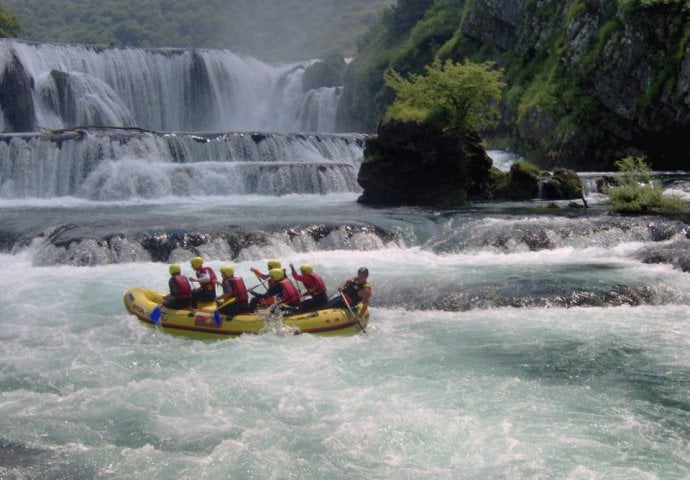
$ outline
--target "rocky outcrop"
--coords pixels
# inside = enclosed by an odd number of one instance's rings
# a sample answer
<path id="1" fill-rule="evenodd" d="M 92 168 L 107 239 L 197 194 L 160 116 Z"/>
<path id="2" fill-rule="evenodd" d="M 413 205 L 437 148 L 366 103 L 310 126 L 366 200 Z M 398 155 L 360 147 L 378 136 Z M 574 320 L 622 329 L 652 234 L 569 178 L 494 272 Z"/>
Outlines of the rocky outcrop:
<path id="1" fill-rule="evenodd" d="M 345 60 L 339 54 L 333 54 L 320 61 L 314 63 L 305 70 L 303 78 L 303 92 L 323 87 L 338 87 L 342 86 L 344 73 L 346 66 Z"/>
<path id="2" fill-rule="evenodd" d="M 478 136 L 474 134 L 467 134 L 464 143 L 441 132 L 433 126 L 411 122 L 390 122 L 380 125 L 377 136 L 369 137 L 365 151 L 365 159 L 359 171 L 358 181 L 364 190 L 358 201 L 369 205 L 414 205 L 444 207 L 463 205 L 468 198 L 481 194 L 485 190 L 492 161 L 487 155 Z"/>
<path id="3" fill-rule="evenodd" d="M 589 0 L 475 0 L 462 27 L 462 33 L 484 44 L 490 44 L 533 69 L 536 75 L 528 80 L 512 79 L 513 85 L 522 82 L 523 94 L 518 104 L 515 124 L 511 126 L 520 144 L 529 156 L 543 165 L 568 165 L 574 167 L 609 167 L 613 161 L 629 154 L 647 154 L 657 168 L 680 168 L 679 160 L 690 156 L 690 137 L 684 134 L 690 126 L 690 44 L 685 33 L 689 12 L 681 1 L 637 3 Z M 552 71 L 547 78 L 544 69 Z"/>
<path id="4" fill-rule="evenodd" d="M 5 62 L 4 67 L 0 72 L 0 109 L 4 116 L 4 132 L 10 132 L 36 131 L 37 123 L 32 98 L 33 80 L 24 68 L 14 51 L 10 51 L 9 60 Z"/>
<path id="5" fill-rule="evenodd" d="M 685 134 L 690 127 L 690 42 L 687 34 L 690 14 L 685 0 L 474 0 L 463 2 L 463 9 L 450 7 L 447 2 L 437 2 L 427 9 L 420 23 L 401 33 L 399 24 L 390 25 L 382 21 L 378 31 L 371 32 L 372 40 L 348 67 L 339 120 L 341 125 L 371 129 L 394 99 L 381 80 L 386 69 L 393 68 L 404 76 L 418 73 L 435 58 L 459 61 L 469 58 L 476 62 L 494 61 L 505 70 L 506 92 L 501 124 L 496 128 L 482 133 L 491 145 L 493 139 L 499 140 L 543 168 L 568 167 L 576 170 L 613 169 L 615 161 L 630 155 L 645 155 L 655 169 L 685 169 L 690 150 L 690 136 Z"/>
<path id="6" fill-rule="evenodd" d="M 552 172 L 543 172 L 539 184 L 539 199 L 546 200 L 577 199 L 584 198 L 583 186 L 576 172 L 572 170 L 562 168 L 558 168 Z"/>

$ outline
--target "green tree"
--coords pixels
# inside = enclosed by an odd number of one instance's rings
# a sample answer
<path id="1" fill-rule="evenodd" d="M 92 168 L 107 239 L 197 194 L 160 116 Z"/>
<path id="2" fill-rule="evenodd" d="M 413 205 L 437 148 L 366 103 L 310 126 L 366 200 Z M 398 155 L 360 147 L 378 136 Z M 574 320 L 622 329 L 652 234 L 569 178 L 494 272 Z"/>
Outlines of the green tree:
<path id="1" fill-rule="evenodd" d="M 20 18 L 14 13 L 0 4 L 0 37 L 17 37 L 21 35 L 23 30 Z"/>
<path id="2" fill-rule="evenodd" d="M 436 59 L 431 65 L 427 66 L 425 75 L 411 75 L 409 79 L 403 78 L 396 70 L 390 70 L 384 74 L 385 84 L 395 91 L 396 99 L 387 111 L 383 121 L 397 120 L 429 123 L 446 132 L 458 136 L 468 132 L 479 132 L 482 128 L 495 124 L 500 118 L 498 106 L 505 84 L 502 80 L 503 70 L 496 70 L 493 63 L 489 62 L 478 64 L 467 61 L 460 64 L 447 59 L 444 63 Z"/>

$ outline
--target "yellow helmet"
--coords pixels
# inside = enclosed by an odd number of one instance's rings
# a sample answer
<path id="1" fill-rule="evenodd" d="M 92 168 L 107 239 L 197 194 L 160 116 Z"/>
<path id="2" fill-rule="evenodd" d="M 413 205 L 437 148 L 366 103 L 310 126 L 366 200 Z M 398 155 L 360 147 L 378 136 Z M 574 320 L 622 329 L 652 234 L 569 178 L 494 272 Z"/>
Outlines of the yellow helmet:
<path id="1" fill-rule="evenodd" d="M 281 268 L 281 264 L 280 260 L 276 259 L 269 259 L 267 263 L 267 266 L 269 270 L 277 268 Z"/>
<path id="2" fill-rule="evenodd" d="M 202 266 L 204 262 L 202 258 L 198 256 L 197 257 L 193 257 L 190 261 L 191 265 L 194 269 L 197 269 Z"/>
<path id="3" fill-rule="evenodd" d="M 181 268 L 179 263 L 169 264 L 169 273 L 172 275 L 181 273 Z"/>
<path id="4" fill-rule="evenodd" d="M 270 276 L 276 281 L 279 281 L 283 279 L 285 275 L 283 270 L 280 268 L 274 268 L 269 271 Z"/>
<path id="5" fill-rule="evenodd" d="M 313 272 L 313 266 L 309 264 L 303 264 L 302 266 L 301 264 L 300 270 L 303 274 L 304 273 L 308 274 Z"/>
<path id="6" fill-rule="evenodd" d="M 227 265 L 222 267 L 221 266 L 220 273 L 228 277 L 232 277 L 234 274 L 234 270 L 233 266 L 229 265 Z"/>

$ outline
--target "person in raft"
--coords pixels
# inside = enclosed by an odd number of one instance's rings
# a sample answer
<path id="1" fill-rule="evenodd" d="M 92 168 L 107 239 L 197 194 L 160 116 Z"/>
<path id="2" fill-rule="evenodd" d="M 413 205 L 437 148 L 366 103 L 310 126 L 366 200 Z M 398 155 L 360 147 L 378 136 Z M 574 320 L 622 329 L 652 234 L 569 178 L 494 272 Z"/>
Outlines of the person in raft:
<path id="1" fill-rule="evenodd" d="M 192 294 L 192 286 L 188 278 L 181 274 L 181 268 L 179 263 L 176 263 L 169 265 L 170 280 L 168 281 L 170 293 L 163 298 L 163 306 L 172 309 L 182 309 L 189 308 Z"/>
<path id="2" fill-rule="evenodd" d="M 262 273 L 260 270 L 255 267 L 250 268 L 250 269 L 260 281 L 268 280 L 269 287 L 273 285 L 275 282 L 269 273 Z M 280 260 L 276 259 L 269 259 L 267 262 L 267 267 L 269 272 L 271 269 L 278 268 L 282 268 Z"/>
<path id="3" fill-rule="evenodd" d="M 216 295 L 215 288 L 217 281 L 216 275 L 212 268 L 203 266 L 204 262 L 205 261 L 199 256 L 191 258 L 190 263 L 195 272 L 196 276 L 190 276 L 189 281 L 199 283 L 199 287 L 192 290 L 191 304 L 192 308 L 197 308 L 199 301 L 210 302 L 215 301 Z"/>
<path id="4" fill-rule="evenodd" d="M 252 291 L 248 292 L 255 297 L 251 301 L 249 307 L 250 311 L 254 312 L 259 302 L 270 297 L 274 299 L 274 304 L 280 304 L 288 306 L 292 311 L 296 311 L 299 307 L 300 303 L 300 295 L 298 289 L 286 275 L 282 268 L 274 268 L 268 271 L 274 282 L 264 294 Z"/>
<path id="5" fill-rule="evenodd" d="M 223 315 L 231 316 L 242 313 L 246 313 L 249 311 L 248 294 L 244 280 L 240 277 L 234 276 L 234 267 L 230 265 L 225 265 L 220 270 L 223 281 L 217 283 L 222 287 L 223 293 L 216 301 L 219 307 L 218 310 Z"/>
<path id="6" fill-rule="evenodd" d="M 296 281 L 302 282 L 306 290 L 306 293 L 312 297 L 302 301 L 300 305 L 299 312 L 308 312 L 317 310 L 324 307 L 328 302 L 327 289 L 324 281 L 320 274 L 315 273 L 312 265 L 308 264 L 304 264 L 300 266 L 300 274 L 297 273 L 292 263 L 290 265 L 292 276 Z"/>
<path id="7" fill-rule="evenodd" d="M 354 310 L 355 306 L 361 303 L 362 305 L 358 312 L 356 312 L 358 319 L 363 319 L 367 312 L 370 299 L 372 295 L 371 291 L 371 287 L 368 281 L 369 270 L 365 267 L 360 267 L 357 272 L 357 277 L 346 280 L 343 284 L 338 287 L 338 291 L 342 294 L 331 299 L 327 306 L 331 308 L 347 308 L 348 306 Z"/>
<path id="8" fill-rule="evenodd" d="M 255 274 L 255 275 L 262 283 L 267 290 L 271 288 L 274 285 L 275 281 L 271 276 L 270 273 L 265 274 L 253 266 L 250 270 Z M 269 259 L 267 262 L 267 267 L 269 272 L 275 268 L 282 269 L 280 260 L 276 259 Z M 272 305 L 275 297 L 266 297 L 260 301 L 261 304 L 267 306 Z M 264 281 L 268 280 L 268 287 L 265 286 Z M 286 272 L 283 270 L 284 274 Z"/>

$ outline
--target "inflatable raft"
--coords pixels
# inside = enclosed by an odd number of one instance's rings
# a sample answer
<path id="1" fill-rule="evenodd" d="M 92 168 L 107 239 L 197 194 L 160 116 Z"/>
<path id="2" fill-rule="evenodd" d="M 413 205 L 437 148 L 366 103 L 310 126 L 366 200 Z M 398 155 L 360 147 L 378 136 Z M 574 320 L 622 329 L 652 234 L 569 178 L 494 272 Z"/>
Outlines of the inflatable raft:
<path id="1" fill-rule="evenodd" d="M 161 306 L 164 293 L 141 287 L 135 287 L 128 290 L 124 296 L 125 307 L 129 312 L 137 317 L 139 321 L 148 326 L 158 328 L 168 333 L 206 339 L 234 337 L 244 334 L 259 334 L 278 328 L 298 334 L 305 333 L 320 335 L 333 335 L 354 334 L 366 329 L 368 322 L 368 312 L 362 321 L 353 316 L 348 309 L 324 309 L 312 312 L 290 315 L 284 315 L 277 309 L 237 315 L 231 317 L 220 314 L 213 303 L 194 309 L 173 310 Z"/>

